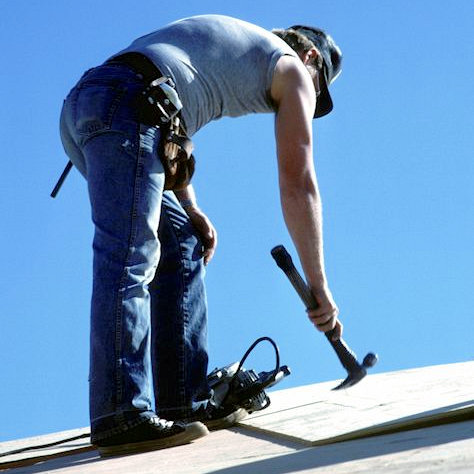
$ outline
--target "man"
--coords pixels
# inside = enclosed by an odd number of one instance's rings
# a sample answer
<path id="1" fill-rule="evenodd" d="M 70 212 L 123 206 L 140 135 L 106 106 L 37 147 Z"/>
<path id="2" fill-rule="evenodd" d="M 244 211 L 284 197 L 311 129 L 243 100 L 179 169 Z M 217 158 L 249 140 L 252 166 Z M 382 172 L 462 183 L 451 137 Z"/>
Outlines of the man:
<path id="1" fill-rule="evenodd" d="M 304 274 L 320 306 L 308 316 L 320 331 L 332 330 L 336 340 L 343 329 L 326 278 L 324 266 L 320 199 L 312 157 L 312 119 L 329 113 L 333 106 L 327 87 L 340 71 L 341 53 L 330 37 L 319 30 L 300 26 L 272 33 L 254 25 L 226 16 L 206 15 L 179 20 L 137 40 L 102 65 L 87 71 L 68 95 L 61 116 L 61 136 L 67 155 L 87 180 L 95 231 L 91 330 L 90 389 L 91 438 L 103 455 L 124 454 L 187 443 L 208 433 L 206 426 L 222 427 L 239 419 L 242 414 L 213 406 L 207 381 L 206 304 L 202 266 L 210 261 L 217 245 L 216 230 L 199 207 L 191 185 L 164 192 L 165 178 L 169 178 L 169 165 L 176 154 L 176 145 L 166 144 L 169 129 L 178 132 L 178 118 L 188 137 L 209 122 L 222 116 L 239 116 L 249 113 L 276 113 L 275 122 L 281 202 L 285 221 L 302 263 Z"/>

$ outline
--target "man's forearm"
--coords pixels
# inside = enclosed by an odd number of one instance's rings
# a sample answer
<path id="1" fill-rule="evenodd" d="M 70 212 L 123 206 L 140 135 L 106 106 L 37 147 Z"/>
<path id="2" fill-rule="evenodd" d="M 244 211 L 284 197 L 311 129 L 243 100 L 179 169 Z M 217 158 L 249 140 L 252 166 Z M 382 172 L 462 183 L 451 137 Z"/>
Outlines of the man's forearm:
<path id="1" fill-rule="evenodd" d="M 188 208 L 197 208 L 197 200 L 195 192 L 191 183 L 185 188 L 178 191 L 174 191 L 177 198 L 180 202 L 182 206 L 185 210 Z"/>
<path id="2" fill-rule="evenodd" d="M 306 188 L 287 189 L 283 186 L 281 190 L 281 201 L 284 218 L 288 229 L 296 248 L 307 280 L 311 287 L 318 289 L 326 287 L 327 283 L 324 265 L 322 222 L 322 209 L 320 197 L 316 182 L 311 182 Z"/>

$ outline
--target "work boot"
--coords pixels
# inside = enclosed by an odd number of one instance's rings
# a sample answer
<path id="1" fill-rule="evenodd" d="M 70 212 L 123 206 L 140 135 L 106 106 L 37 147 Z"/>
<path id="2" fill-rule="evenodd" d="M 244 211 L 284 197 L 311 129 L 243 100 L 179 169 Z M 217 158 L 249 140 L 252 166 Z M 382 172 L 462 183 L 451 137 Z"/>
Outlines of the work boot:
<path id="1" fill-rule="evenodd" d="M 123 432 L 106 438 L 102 440 L 92 441 L 97 447 L 102 457 L 125 455 L 167 448 L 182 445 L 204 436 L 209 433 L 207 428 L 201 422 L 193 422 L 188 424 L 177 421 L 167 421 L 156 416 L 146 420 L 142 423 Z"/>

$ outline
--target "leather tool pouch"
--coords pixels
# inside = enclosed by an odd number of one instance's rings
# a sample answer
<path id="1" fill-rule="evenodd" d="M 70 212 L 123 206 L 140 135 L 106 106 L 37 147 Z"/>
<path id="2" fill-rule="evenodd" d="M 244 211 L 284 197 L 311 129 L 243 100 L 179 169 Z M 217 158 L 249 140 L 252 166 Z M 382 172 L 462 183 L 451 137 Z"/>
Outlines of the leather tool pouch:
<path id="1" fill-rule="evenodd" d="M 147 124 L 158 126 L 163 131 L 159 153 L 165 172 L 165 190 L 178 190 L 183 189 L 189 185 L 195 169 L 195 160 L 192 154 L 193 148 L 192 142 L 185 133 L 180 123 L 179 112 L 183 107 L 170 78 L 162 77 L 151 82 L 143 92 L 143 99 L 140 104 L 141 120 Z"/>
<path id="2" fill-rule="evenodd" d="M 187 136 L 180 134 L 179 118 L 175 117 L 169 124 L 168 132 L 163 140 L 161 140 L 162 147 L 160 154 L 161 159 L 165 172 L 165 190 L 178 190 L 183 189 L 189 185 L 195 169 L 195 160 L 192 154 L 193 146 L 192 142 Z"/>

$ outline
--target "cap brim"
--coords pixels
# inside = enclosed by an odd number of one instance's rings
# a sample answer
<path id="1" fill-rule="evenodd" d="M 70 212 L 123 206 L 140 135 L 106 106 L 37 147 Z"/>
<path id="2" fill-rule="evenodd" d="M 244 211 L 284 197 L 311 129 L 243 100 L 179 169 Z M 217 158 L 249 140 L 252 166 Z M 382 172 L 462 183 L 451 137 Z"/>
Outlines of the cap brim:
<path id="1" fill-rule="evenodd" d="M 332 111 L 333 107 L 333 102 L 331 97 L 329 91 L 327 83 L 326 74 L 319 74 L 319 82 L 320 94 L 317 98 L 315 111 L 314 118 L 319 118 L 328 114 Z"/>

